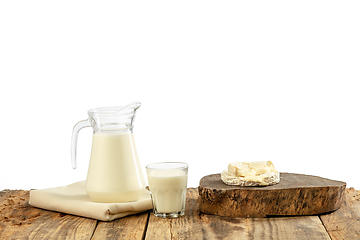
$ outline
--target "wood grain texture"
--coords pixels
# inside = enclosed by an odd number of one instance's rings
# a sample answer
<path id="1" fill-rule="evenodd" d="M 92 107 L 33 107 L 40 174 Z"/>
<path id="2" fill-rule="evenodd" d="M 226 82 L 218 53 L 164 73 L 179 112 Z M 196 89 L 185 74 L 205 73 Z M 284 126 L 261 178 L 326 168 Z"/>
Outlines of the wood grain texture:
<path id="1" fill-rule="evenodd" d="M 146 239 L 246 239 L 302 239 L 306 240 L 311 239 L 330 239 L 318 216 L 304 217 L 259 218 L 239 218 L 223 217 L 212 215 L 202 214 L 199 209 L 198 198 L 198 193 L 197 189 L 188 189 L 187 194 L 186 207 L 184 216 L 176 219 L 166 219 L 156 218 L 151 212 L 149 223 L 146 234 Z"/>
<path id="2" fill-rule="evenodd" d="M 199 197 L 198 190 L 191 188 L 187 192 L 185 216 L 175 219 L 167 219 L 157 218 L 151 213 L 147 212 L 115 220 L 111 222 L 102 222 L 91 219 L 34 208 L 28 204 L 29 191 L 10 190 L 0 191 L 0 239 L 120 239 L 222 239 L 270 239 L 274 240 L 287 239 L 321 239 L 332 240 L 347 239 L 360 239 L 360 192 L 353 189 L 346 189 L 340 209 L 334 212 L 318 216 L 297 216 L 254 218 L 241 218 L 225 217 L 201 213 L 199 207 Z"/>
<path id="3" fill-rule="evenodd" d="M 92 239 L 96 240 L 99 239 L 130 239 L 135 240 L 139 239 L 140 240 L 144 238 L 148 219 L 150 211 L 114 220 L 110 222 L 99 222 Z"/>
<path id="4" fill-rule="evenodd" d="M 324 213 L 333 211 L 339 208 L 346 185 L 345 182 L 336 181 L 314 176 L 289 173 L 280 173 L 280 183 L 274 185 L 263 187 L 252 187 L 230 186 L 223 183 L 219 174 L 208 175 L 202 178 L 198 187 L 200 198 L 200 212 L 222 216 L 237 217 L 257 217 L 276 216 L 299 215 L 311 215 Z"/>
<path id="5" fill-rule="evenodd" d="M 61 213 L 43 210 L 33 207 L 28 204 L 29 196 L 29 191 L 15 190 L 16 191 L 5 190 L 0 192 L 0 208 L 1 212 L 0 217 L 0 239 L 76 239 L 91 239 L 91 238 L 96 226 L 96 220 L 69 215 Z"/>
<path id="6" fill-rule="evenodd" d="M 326 229 L 330 235 L 333 240 L 360 239 L 360 191 L 352 188 L 346 189 L 346 193 L 344 196 L 344 200 L 341 205 L 340 209 L 336 211 L 329 214 L 319 215 Z"/>

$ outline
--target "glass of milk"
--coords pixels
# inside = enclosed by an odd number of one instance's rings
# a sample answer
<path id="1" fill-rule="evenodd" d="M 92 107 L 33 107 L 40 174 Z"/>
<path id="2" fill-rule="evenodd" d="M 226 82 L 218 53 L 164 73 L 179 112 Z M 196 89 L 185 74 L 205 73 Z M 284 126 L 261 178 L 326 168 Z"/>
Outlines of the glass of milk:
<path id="1" fill-rule="evenodd" d="M 163 162 L 161 163 L 156 163 L 148 165 L 146 167 L 148 182 L 151 194 L 153 207 L 153 212 L 156 217 L 167 218 L 176 218 L 184 215 L 185 209 L 186 194 L 187 186 L 188 164 L 179 162 Z"/>

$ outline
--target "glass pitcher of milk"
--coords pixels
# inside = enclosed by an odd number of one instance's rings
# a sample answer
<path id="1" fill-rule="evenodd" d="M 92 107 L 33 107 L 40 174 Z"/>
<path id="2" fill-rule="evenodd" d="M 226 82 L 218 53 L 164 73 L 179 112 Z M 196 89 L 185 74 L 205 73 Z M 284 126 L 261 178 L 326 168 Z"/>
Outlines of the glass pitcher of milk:
<path id="1" fill-rule="evenodd" d="M 145 189 L 145 182 L 139 161 L 135 144 L 133 132 L 133 124 L 136 112 L 142 103 L 134 102 L 125 106 L 119 107 L 109 107 L 92 109 L 88 111 L 89 119 L 78 122 L 74 127 L 72 135 L 72 145 L 71 149 L 72 163 L 73 168 L 76 169 L 76 150 L 78 133 L 80 129 L 91 126 L 93 129 L 93 136 L 90 160 L 86 182 L 86 189 L 87 193 L 92 200 L 96 202 L 127 202 L 136 201 L 142 194 Z"/>

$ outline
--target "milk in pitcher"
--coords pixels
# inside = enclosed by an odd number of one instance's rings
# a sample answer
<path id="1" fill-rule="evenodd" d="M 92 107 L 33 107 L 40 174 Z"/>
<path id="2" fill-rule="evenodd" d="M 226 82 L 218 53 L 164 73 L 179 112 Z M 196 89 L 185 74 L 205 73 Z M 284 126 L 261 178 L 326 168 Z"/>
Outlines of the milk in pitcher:
<path id="1" fill-rule="evenodd" d="M 88 175 L 86 183 L 86 190 L 91 199 L 96 202 L 125 202 L 136 201 L 142 194 L 145 189 L 145 183 L 139 162 L 134 139 L 133 133 L 129 130 L 124 132 L 98 132 L 93 134 L 93 140 Z"/>

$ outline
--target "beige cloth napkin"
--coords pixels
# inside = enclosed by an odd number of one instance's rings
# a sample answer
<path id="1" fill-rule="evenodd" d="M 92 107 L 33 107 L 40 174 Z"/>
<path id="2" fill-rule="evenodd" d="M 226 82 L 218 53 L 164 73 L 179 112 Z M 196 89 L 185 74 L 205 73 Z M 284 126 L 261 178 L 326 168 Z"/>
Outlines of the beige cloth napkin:
<path id="1" fill-rule="evenodd" d="M 99 203 L 93 202 L 87 194 L 85 188 L 85 181 L 81 181 L 67 186 L 36 190 L 31 190 L 29 204 L 36 207 L 85 217 L 91 218 L 103 221 L 109 221 L 129 215 L 134 214 L 148 210 L 152 208 L 151 198 L 149 191 L 145 190 L 143 195 L 137 200 L 139 201 L 124 203 Z"/>

